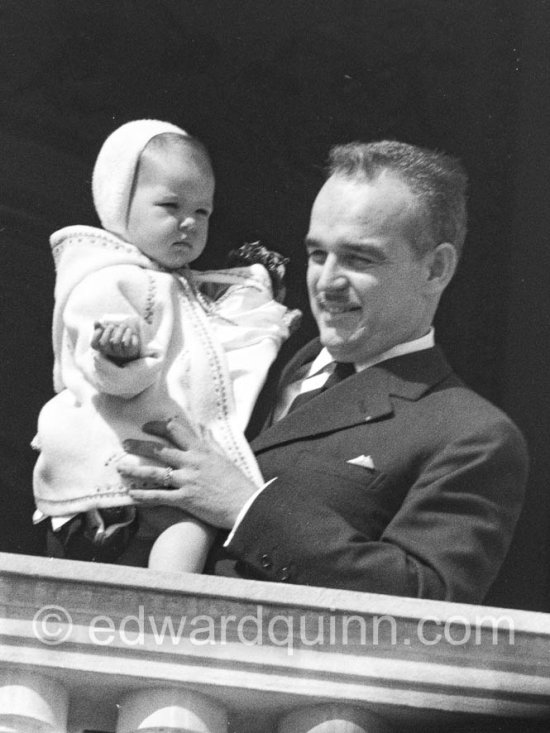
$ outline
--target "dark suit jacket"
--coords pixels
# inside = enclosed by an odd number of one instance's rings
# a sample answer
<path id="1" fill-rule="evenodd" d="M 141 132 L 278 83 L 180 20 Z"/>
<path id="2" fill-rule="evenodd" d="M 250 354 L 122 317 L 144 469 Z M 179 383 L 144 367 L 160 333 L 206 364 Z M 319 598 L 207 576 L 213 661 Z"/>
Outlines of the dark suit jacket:
<path id="1" fill-rule="evenodd" d="M 392 359 L 356 374 L 319 395 L 261 433 L 252 444 L 265 480 L 277 479 L 256 498 L 228 546 L 239 574 L 245 577 L 418 597 L 477 603 L 483 599 L 506 554 L 523 500 L 527 469 L 526 449 L 520 432 L 503 413 L 466 387 L 451 369 L 438 347 Z M 302 349 L 287 367 L 290 373 L 316 355 L 320 347 L 316 340 Z M 362 455 L 371 458 L 374 468 L 353 465 L 348 461 Z"/>

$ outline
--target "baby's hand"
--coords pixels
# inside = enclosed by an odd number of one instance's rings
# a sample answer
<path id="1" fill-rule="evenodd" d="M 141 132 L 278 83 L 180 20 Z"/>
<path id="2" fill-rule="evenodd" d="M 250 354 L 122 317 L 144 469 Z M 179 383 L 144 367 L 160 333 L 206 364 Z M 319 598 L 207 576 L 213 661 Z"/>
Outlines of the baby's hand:
<path id="1" fill-rule="evenodd" d="M 140 355 L 140 346 L 139 337 L 135 330 L 127 325 L 123 324 L 94 322 L 94 331 L 91 342 L 91 347 L 99 352 L 104 356 L 120 364 L 137 359 Z"/>

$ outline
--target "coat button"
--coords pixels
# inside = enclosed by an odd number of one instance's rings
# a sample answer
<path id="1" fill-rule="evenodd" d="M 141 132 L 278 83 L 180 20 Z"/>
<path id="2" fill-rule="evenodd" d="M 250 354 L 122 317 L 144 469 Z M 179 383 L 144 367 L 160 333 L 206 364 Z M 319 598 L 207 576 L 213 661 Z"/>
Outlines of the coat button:
<path id="1" fill-rule="evenodd" d="M 291 574 L 290 569 L 291 568 L 284 566 L 286 567 L 282 567 L 279 573 L 279 578 L 281 581 L 285 581 L 289 579 Z"/>
<path id="2" fill-rule="evenodd" d="M 267 569 L 271 568 L 273 564 L 271 559 L 269 555 L 265 554 L 261 556 L 261 564 L 262 568 Z"/>

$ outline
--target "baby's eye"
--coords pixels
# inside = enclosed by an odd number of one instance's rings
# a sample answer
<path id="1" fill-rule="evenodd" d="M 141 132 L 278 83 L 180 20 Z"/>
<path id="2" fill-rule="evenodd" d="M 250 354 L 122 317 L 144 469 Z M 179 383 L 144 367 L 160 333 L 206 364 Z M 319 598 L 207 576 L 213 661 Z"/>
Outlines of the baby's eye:
<path id="1" fill-rule="evenodd" d="M 175 202 L 167 201 L 162 201 L 157 204 L 159 207 L 171 209 L 176 209 L 177 207 L 177 203 Z"/>
<path id="2" fill-rule="evenodd" d="M 204 208 L 200 208 L 196 210 L 196 214 L 203 217 L 209 217 L 211 213 L 210 210 Z"/>

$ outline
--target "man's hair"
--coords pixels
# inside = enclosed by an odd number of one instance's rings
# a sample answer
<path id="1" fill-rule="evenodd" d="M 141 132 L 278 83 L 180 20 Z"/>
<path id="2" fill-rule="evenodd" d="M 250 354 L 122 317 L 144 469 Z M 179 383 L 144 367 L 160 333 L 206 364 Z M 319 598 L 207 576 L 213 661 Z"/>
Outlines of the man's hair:
<path id="1" fill-rule="evenodd" d="M 336 175 L 373 181 L 384 171 L 394 174 L 407 185 L 419 203 L 421 218 L 418 229 L 412 239 L 411 245 L 418 256 L 426 253 L 441 243 L 450 242 L 460 256 L 466 235 L 467 227 L 466 197 L 467 175 L 459 160 L 443 153 L 400 142 L 384 140 L 370 143 L 354 142 L 333 147 L 329 153 L 328 176 Z"/>

